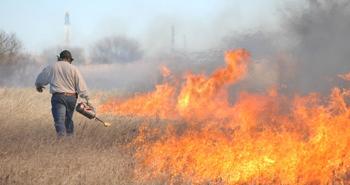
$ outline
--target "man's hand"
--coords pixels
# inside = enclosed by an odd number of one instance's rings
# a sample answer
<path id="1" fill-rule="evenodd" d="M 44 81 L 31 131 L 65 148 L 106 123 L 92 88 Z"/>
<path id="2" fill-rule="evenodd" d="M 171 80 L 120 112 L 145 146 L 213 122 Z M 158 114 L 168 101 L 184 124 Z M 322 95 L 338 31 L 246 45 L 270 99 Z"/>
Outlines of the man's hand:
<path id="1" fill-rule="evenodd" d="M 36 89 L 38 92 L 42 93 L 43 91 L 44 88 L 45 90 L 45 87 L 41 86 L 37 86 Z"/>
<path id="2" fill-rule="evenodd" d="M 88 101 L 90 100 L 86 99 L 86 103 L 88 106 L 93 107 L 93 105 Z"/>

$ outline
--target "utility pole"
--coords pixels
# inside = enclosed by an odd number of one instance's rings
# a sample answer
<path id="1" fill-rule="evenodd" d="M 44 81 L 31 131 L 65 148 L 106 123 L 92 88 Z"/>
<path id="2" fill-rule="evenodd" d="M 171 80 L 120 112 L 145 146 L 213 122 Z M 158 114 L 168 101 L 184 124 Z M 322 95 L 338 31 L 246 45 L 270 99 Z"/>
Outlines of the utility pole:
<path id="1" fill-rule="evenodd" d="M 175 48 L 175 28 L 173 25 L 171 28 L 171 52 L 174 52 Z"/>

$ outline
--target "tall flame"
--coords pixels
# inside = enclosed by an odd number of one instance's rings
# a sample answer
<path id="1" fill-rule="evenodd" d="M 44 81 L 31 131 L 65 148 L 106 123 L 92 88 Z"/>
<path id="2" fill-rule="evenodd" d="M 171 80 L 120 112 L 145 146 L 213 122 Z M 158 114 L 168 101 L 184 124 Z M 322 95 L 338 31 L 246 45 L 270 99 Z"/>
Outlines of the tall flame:
<path id="1" fill-rule="evenodd" d="M 138 95 L 130 99 L 122 101 L 109 101 L 99 108 L 103 111 L 121 115 L 156 116 L 169 120 L 166 129 L 162 131 L 147 126 L 142 128 L 133 144 L 138 147 L 135 155 L 139 163 L 136 172 L 140 180 L 149 180 L 166 177 L 166 184 L 314 184 L 350 184 L 350 109 L 346 102 L 350 95 L 350 90 L 334 88 L 329 97 L 322 97 L 316 93 L 305 96 L 288 97 L 280 94 L 274 88 L 264 93 L 257 93 L 241 92 L 234 104 L 228 102 L 227 87 L 242 79 L 246 73 L 249 56 L 247 51 L 241 49 L 227 52 L 225 56 L 226 67 L 216 70 L 211 76 L 188 74 L 185 78 L 185 83 L 173 85 L 168 82 L 157 86 L 154 92 Z"/>

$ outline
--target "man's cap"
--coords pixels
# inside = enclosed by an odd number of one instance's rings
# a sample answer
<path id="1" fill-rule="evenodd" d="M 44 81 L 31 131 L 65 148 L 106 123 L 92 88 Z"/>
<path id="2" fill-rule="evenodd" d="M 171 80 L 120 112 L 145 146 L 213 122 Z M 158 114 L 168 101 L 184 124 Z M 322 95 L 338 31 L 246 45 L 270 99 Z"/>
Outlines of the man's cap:
<path id="1" fill-rule="evenodd" d="M 63 50 L 60 54 L 59 58 L 62 60 L 66 59 L 67 60 L 73 61 L 74 60 L 70 52 L 71 51 L 65 50 Z"/>

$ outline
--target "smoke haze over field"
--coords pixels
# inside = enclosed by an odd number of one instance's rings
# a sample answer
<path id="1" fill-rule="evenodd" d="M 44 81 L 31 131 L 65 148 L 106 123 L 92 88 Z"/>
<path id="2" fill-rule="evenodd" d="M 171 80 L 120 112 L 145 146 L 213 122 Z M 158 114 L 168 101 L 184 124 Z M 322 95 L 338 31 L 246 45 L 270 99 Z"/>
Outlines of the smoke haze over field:
<path id="1" fill-rule="evenodd" d="M 296 87 L 308 90 L 320 91 L 324 91 L 335 85 L 340 85 L 336 75 L 342 73 L 350 72 L 350 46 L 349 48 L 350 39 L 349 35 L 350 29 L 350 21 L 349 23 L 350 10 L 349 1 L 345 1 L 341 0 L 337 1 L 320 1 L 310 0 L 308 8 L 300 13 L 294 12 L 292 11 L 286 22 L 286 28 L 296 40 L 297 43 L 292 52 L 297 61 L 296 66 L 296 81 L 300 84 Z"/>
<path id="2" fill-rule="evenodd" d="M 223 1 L 219 3 L 208 2 L 206 6 L 196 3 L 187 6 L 183 5 L 184 10 L 177 12 L 167 11 L 166 5 L 160 3 L 157 9 L 159 15 L 152 18 L 146 17 L 143 23 L 140 18 L 131 19 L 126 22 L 121 18 L 108 18 L 95 25 L 100 29 L 93 29 L 92 33 L 95 39 L 85 40 L 79 44 L 73 39 L 73 47 L 79 48 L 73 51 L 73 56 L 79 57 L 79 67 L 86 78 L 91 88 L 118 89 L 134 92 L 148 90 L 161 81 L 160 66 L 165 65 L 175 72 L 175 75 L 180 75 L 188 71 L 202 72 L 207 73 L 224 63 L 223 56 L 225 49 L 245 48 L 251 52 L 253 61 L 250 66 L 250 75 L 236 88 L 245 88 L 249 90 L 261 90 L 274 86 L 289 92 L 297 91 L 303 93 L 315 91 L 320 92 L 327 92 L 333 86 L 346 85 L 336 75 L 350 71 L 349 59 L 350 23 L 347 19 L 350 17 L 349 3 L 344 1 L 307 0 L 299 3 L 291 2 L 277 3 L 277 1 L 246 3 Z M 144 54 L 142 58 L 130 63 L 102 65 L 95 64 L 83 65 L 91 62 L 95 41 L 112 36 L 120 36 L 136 40 Z M 43 54 L 35 55 L 32 59 L 37 60 L 37 65 L 41 68 L 53 60 L 63 46 L 58 46 L 57 49 L 45 49 Z M 88 38 L 85 33 L 73 33 L 84 20 L 74 19 L 74 11 L 72 11 L 73 37 Z M 26 79 L 34 79 L 40 68 L 36 68 L 33 72 L 26 70 L 28 75 Z M 4 85 L 17 85 L 13 79 L 18 79 L 9 77 L 8 83 Z M 197 5 L 201 12 L 194 11 L 187 15 Z M 172 35 L 171 30 L 172 26 L 174 30 L 174 41 L 172 46 Z M 148 13 L 139 11 L 140 16 Z M 155 4 L 151 3 L 144 6 L 150 7 Z M 60 45 L 58 36 L 56 43 Z M 26 85 L 33 85 L 28 81 Z M 183 13 L 180 17 L 175 15 Z M 115 57 L 109 60 L 115 61 Z"/>
<path id="3" fill-rule="evenodd" d="M 256 31 L 250 34 L 235 35 L 227 42 L 229 46 L 244 47 L 251 51 L 253 56 L 257 59 L 263 59 L 267 61 L 257 64 L 260 70 L 253 71 L 253 79 L 259 81 L 263 78 L 266 83 L 270 77 L 271 85 L 278 85 L 285 88 L 290 92 L 296 91 L 300 93 L 315 92 L 328 93 L 331 88 L 335 86 L 343 87 L 345 85 L 343 80 L 339 79 L 336 75 L 350 72 L 349 51 L 349 42 L 350 22 L 347 20 L 350 15 L 350 9 L 349 2 L 340 0 L 338 1 L 310 0 L 303 4 L 289 3 L 285 4 L 281 12 L 281 31 L 277 32 Z"/>

